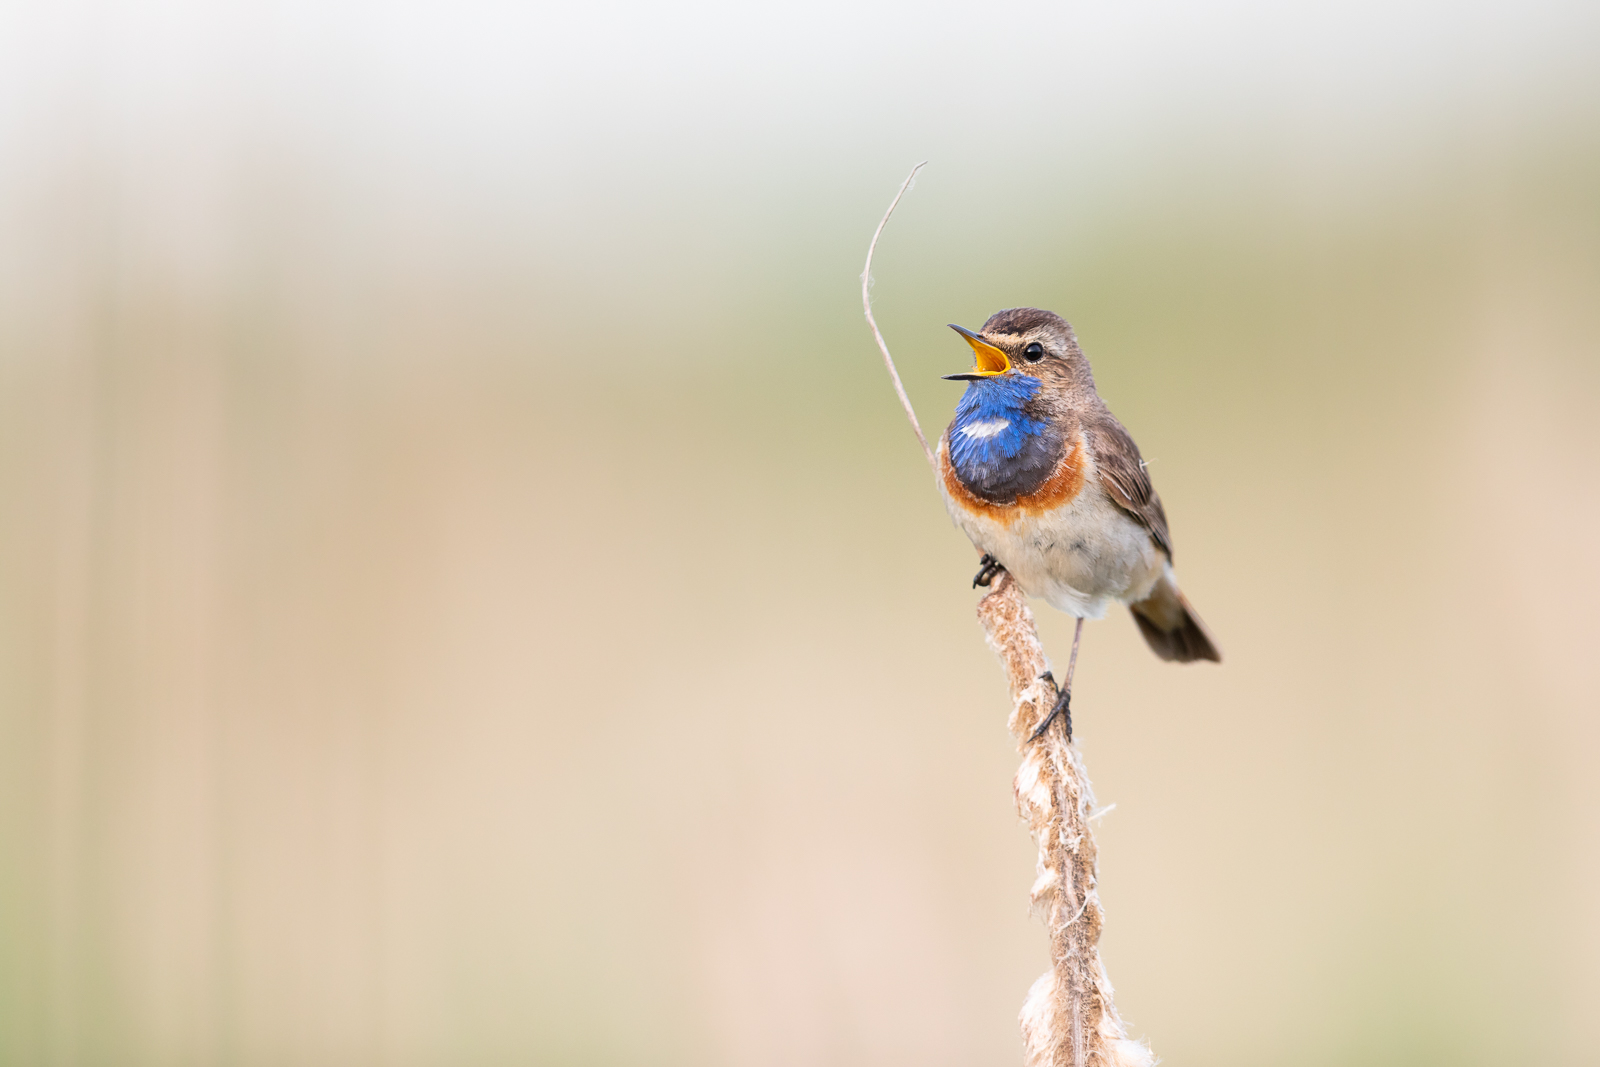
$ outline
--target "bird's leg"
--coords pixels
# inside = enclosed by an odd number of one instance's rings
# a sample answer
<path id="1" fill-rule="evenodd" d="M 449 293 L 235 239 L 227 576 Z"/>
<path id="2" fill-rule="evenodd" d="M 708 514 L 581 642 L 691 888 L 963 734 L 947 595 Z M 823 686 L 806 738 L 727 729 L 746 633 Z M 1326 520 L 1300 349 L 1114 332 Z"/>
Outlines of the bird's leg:
<path id="1" fill-rule="evenodd" d="M 1005 570 L 1004 566 L 992 555 L 985 553 L 980 560 L 980 569 L 973 581 L 973 588 L 984 587 L 989 587 L 993 579 L 1001 572 Z"/>
<path id="2" fill-rule="evenodd" d="M 1079 618 L 1076 623 L 1074 641 L 1071 652 L 1065 685 L 1060 687 L 1057 699 L 1051 710 L 1041 721 L 1029 737 L 1030 743 L 1041 737 L 1059 714 L 1064 719 L 1066 741 L 1072 741 L 1072 724 L 1070 707 L 1071 689 L 1084 619 Z"/>

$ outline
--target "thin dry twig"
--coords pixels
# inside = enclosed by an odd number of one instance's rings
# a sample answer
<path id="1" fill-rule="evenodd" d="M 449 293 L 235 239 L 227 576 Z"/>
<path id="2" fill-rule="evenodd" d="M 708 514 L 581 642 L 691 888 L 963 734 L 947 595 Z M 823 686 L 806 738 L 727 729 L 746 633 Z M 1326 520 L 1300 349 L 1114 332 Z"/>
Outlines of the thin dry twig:
<path id="1" fill-rule="evenodd" d="M 865 315 L 874 335 L 901 403 L 930 466 L 936 468 L 935 456 L 920 426 L 886 343 L 873 315 L 870 293 L 872 260 L 880 237 L 893 212 L 920 169 L 927 164 L 925 160 L 913 167 L 880 221 L 871 241 L 862 276 L 862 298 Z"/>
<path id="2" fill-rule="evenodd" d="M 1146 1045 L 1129 1039 L 1113 1004 L 1113 992 L 1097 949 L 1104 918 L 1097 892 L 1097 850 L 1090 823 L 1110 810 L 1110 806 L 1094 813 L 1094 797 L 1079 752 L 1062 730 L 1052 730 L 1033 741 L 1034 728 L 1050 713 L 1058 696 L 1031 612 L 1010 573 L 1002 572 L 977 607 L 987 641 L 1004 666 L 1014 707 L 1007 723 L 1024 757 L 1014 783 L 1016 801 L 1038 844 L 1038 875 L 1030 895 L 1049 932 L 1052 966 L 1030 989 L 1020 1016 L 1028 1067 L 1152 1067 L 1155 1058 Z M 915 166 L 902 185 L 873 234 L 862 279 L 863 307 L 902 405 L 931 467 L 937 466 L 872 312 L 869 287 L 873 252 L 890 217 L 922 164 Z M 1068 682 L 1076 661 L 1076 640 Z"/>

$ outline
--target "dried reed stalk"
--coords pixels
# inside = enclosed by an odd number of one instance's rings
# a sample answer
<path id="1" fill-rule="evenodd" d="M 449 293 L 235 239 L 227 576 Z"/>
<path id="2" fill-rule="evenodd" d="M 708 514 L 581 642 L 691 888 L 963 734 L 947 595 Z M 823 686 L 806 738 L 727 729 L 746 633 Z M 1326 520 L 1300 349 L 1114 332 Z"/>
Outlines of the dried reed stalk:
<path id="1" fill-rule="evenodd" d="M 1097 892 L 1097 849 L 1089 820 L 1095 799 L 1078 748 L 1065 738 L 1064 723 L 1058 720 L 1036 742 L 1029 739 L 1058 696 L 1031 612 L 1010 573 L 1002 573 L 977 608 L 988 643 L 1003 665 L 1014 707 L 1007 723 L 1024 757 L 1014 782 L 1015 799 L 1038 844 L 1038 875 L 1030 894 L 1049 932 L 1052 967 L 1032 985 L 1020 1016 L 1029 1067 L 1148 1067 L 1155 1061 L 1148 1047 L 1129 1039 L 1113 1003 L 1113 991 L 1097 949 L 1104 918 Z"/>
<path id="2" fill-rule="evenodd" d="M 1104 920 L 1097 893 L 1097 850 L 1089 820 L 1095 800 L 1079 751 L 1065 736 L 1065 723 L 1059 721 L 1036 741 L 1029 739 L 1058 696 L 1030 609 L 1009 573 L 1002 572 L 977 607 L 988 642 L 1005 669 L 1014 707 L 1007 723 L 1024 758 L 1013 784 L 1018 807 L 1038 843 L 1038 875 L 1030 894 L 1046 925 L 1050 939 L 1052 967 L 1031 986 L 1020 1016 L 1028 1067 L 1151 1067 L 1156 1060 L 1148 1047 L 1129 1038 L 1114 1006 L 1112 988 L 1096 948 Z M 931 466 L 935 461 L 872 313 L 869 289 L 873 257 L 880 235 L 922 163 L 916 165 L 906 179 L 874 232 L 862 277 L 863 307 L 905 412 Z"/>

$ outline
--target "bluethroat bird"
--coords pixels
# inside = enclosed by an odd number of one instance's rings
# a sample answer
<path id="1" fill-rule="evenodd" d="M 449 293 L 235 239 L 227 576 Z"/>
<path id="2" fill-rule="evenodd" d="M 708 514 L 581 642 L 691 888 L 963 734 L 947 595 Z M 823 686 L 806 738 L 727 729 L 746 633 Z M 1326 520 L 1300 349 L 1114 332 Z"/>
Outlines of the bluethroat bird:
<path id="1" fill-rule="evenodd" d="M 1155 655 L 1170 661 L 1221 660 L 1216 643 L 1175 582 L 1167 519 L 1136 444 L 1097 393 L 1091 370 L 1069 324 L 1051 311 L 1018 307 L 995 313 L 977 333 L 952 324 L 977 355 L 974 370 L 945 377 L 969 383 L 938 446 L 938 480 L 952 518 L 985 556 L 973 586 L 986 585 L 1004 568 L 1023 592 L 1078 618 L 1067 679 L 1053 708 L 1034 731 L 1035 739 L 1060 715 L 1071 740 L 1070 693 L 1084 618 L 1102 618 L 1111 602 L 1126 604 Z"/>

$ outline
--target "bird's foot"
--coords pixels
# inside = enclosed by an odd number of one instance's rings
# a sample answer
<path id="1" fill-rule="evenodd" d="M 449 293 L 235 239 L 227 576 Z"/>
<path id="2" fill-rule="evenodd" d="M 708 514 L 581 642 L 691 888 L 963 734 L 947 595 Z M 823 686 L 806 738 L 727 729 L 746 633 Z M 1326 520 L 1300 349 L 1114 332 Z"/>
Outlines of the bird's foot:
<path id="1" fill-rule="evenodd" d="M 973 588 L 983 587 L 988 588 L 995 577 L 1006 569 L 993 555 L 985 553 L 980 560 L 980 569 L 974 578 L 972 584 Z"/>
<path id="2" fill-rule="evenodd" d="M 1054 705 L 1051 710 L 1040 722 L 1031 733 L 1029 740 L 1030 744 L 1042 737 L 1053 721 L 1059 716 L 1063 719 L 1065 726 L 1065 738 L 1069 743 L 1072 739 L 1072 723 L 1070 705 L 1071 691 L 1069 689 L 1060 691 Z"/>

